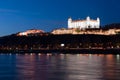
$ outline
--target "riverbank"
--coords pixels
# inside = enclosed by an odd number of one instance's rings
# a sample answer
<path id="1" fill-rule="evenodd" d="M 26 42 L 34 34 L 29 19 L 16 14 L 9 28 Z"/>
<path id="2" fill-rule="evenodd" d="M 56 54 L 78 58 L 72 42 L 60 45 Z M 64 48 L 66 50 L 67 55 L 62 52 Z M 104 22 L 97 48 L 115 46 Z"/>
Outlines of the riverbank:
<path id="1" fill-rule="evenodd" d="M 43 54 L 48 53 L 64 53 L 64 54 L 69 53 L 72 54 L 70 53 L 75 54 L 87 54 L 85 53 L 90 54 L 88 53 L 93 54 L 107 54 L 105 53 L 110 54 L 120 54 L 120 49 L 42 49 L 40 50 L 0 50 L 0 53 L 22 53 L 20 54 L 25 53 L 45 53 Z"/>

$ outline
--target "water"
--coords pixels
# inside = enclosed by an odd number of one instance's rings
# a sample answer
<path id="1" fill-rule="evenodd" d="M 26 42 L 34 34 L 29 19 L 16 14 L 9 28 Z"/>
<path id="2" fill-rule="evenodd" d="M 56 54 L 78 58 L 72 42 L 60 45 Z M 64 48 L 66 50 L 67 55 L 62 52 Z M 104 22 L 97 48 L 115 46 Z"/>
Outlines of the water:
<path id="1" fill-rule="evenodd" d="M 24 55 L 16 54 L 0 54 L 0 80 L 120 80 L 120 55 L 114 55 L 110 54 L 106 55 L 102 54 L 22 54 Z"/>

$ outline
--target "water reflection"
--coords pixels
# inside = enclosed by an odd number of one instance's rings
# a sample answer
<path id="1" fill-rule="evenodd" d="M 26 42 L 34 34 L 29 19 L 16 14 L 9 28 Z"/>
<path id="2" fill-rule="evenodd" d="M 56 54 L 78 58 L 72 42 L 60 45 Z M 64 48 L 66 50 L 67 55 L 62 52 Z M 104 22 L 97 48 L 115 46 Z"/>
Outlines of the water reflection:
<path id="1" fill-rule="evenodd" d="M 56 54 L 46 53 L 48 54 L 37 53 L 39 54 L 32 53 L 30 54 L 26 53 L 24 54 L 12 54 L 8 55 L 4 54 L 0 55 L 0 80 L 21 80 L 120 80 L 119 76 L 120 76 L 120 57 L 119 53 L 118 55 L 106 54 L 108 55 L 100 54 Z"/>

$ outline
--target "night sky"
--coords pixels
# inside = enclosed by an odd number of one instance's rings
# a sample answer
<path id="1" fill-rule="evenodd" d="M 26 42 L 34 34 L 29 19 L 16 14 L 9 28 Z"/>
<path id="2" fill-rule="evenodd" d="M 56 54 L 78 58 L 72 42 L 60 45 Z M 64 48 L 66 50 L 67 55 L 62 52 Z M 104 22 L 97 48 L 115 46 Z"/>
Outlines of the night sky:
<path id="1" fill-rule="evenodd" d="M 109 24 L 114 23 L 119 23 L 120 21 L 120 0 L 0 0 L 0 36 L 7 35 L 18 32 L 23 31 L 30 29 L 41 29 L 47 32 L 51 31 L 54 29 L 60 28 L 64 27 L 67 28 L 67 20 L 70 16 L 71 17 L 74 19 L 84 19 L 88 16 L 89 16 L 93 19 L 95 19 L 98 17 L 99 17 L 101 21 L 101 25 Z"/>

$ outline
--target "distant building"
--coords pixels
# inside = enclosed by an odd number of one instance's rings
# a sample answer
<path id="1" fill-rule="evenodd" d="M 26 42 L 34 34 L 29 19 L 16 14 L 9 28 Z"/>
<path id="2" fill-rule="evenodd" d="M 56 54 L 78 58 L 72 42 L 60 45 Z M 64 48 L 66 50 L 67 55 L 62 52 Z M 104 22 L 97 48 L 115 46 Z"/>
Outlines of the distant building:
<path id="1" fill-rule="evenodd" d="M 39 35 L 44 33 L 44 31 L 43 30 L 31 29 L 24 32 L 21 32 L 16 35 L 21 36 L 35 35 Z"/>
<path id="2" fill-rule="evenodd" d="M 68 21 L 68 28 L 77 28 L 81 29 L 94 28 L 100 28 L 100 19 L 98 17 L 97 20 L 94 20 L 90 19 L 89 15 L 86 19 L 87 20 L 72 20 L 72 18 L 69 18 Z"/>

